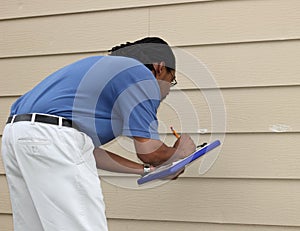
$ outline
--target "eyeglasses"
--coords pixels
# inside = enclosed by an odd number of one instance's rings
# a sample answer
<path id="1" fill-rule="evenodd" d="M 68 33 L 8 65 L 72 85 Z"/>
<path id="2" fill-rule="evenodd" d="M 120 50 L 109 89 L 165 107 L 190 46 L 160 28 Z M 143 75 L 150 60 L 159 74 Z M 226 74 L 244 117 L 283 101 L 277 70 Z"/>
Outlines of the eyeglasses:
<path id="1" fill-rule="evenodd" d="M 171 87 L 175 86 L 177 83 L 176 77 L 170 70 L 170 73 L 172 77 L 172 79 L 170 83 Z"/>

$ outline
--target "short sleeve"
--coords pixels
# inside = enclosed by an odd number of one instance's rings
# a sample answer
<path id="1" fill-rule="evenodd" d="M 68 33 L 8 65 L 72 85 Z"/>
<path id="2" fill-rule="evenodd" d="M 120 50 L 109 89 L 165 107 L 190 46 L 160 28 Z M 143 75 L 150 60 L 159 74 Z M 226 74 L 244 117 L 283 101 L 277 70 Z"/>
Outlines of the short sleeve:
<path id="1" fill-rule="evenodd" d="M 139 137 L 155 139 L 159 139 L 158 129 L 157 110 L 159 106 L 160 102 L 160 92 L 158 84 L 156 80 L 150 72 L 150 77 L 142 79 L 136 82 L 134 82 L 120 93 L 117 99 L 113 110 L 113 114 L 121 120 L 122 131 L 121 132 L 122 135 L 131 137 L 135 136 Z"/>

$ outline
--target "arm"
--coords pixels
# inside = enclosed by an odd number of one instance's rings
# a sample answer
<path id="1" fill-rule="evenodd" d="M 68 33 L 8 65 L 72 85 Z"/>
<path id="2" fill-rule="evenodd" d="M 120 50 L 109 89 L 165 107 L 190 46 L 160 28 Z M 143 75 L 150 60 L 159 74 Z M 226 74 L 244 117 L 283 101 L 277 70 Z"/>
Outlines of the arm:
<path id="1" fill-rule="evenodd" d="M 143 165 L 122 157 L 113 153 L 100 148 L 95 148 L 94 151 L 94 156 L 96 161 L 96 165 L 98 169 L 101 169 L 113 172 L 125 173 L 138 174 L 142 175 L 144 173 L 144 169 Z"/>
<path id="2" fill-rule="evenodd" d="M 195 150 L 195 144 L 188 135 L 183 134 L 175 143 L 173 147 L 169 147 L 159 140 L 155 140 L 144 138 L 135 137 L 134 142 L 136 149 L 138 157 L 145 163 L 149 163 L 153 166 L 156 166 L 174 161 L 183 158 L 191 153 Z M 144 168 L 143 164 L 138 163 L 125 158 L 113 153 L 100 148 L 95 148 L 93 153 L 96 161 L 97 168 L 113 172 L 125 173 L 136 174 L 144 175 Z M 156 168 L 152 167 L 152 171 Z"/>
<path id="3" fill-rule="evenodd" d="M 148 138 L 134 137 L 134 142 L 136 151 L 138 156 L 144 163 L 148 163 L 154 166 L 165 164 L 181 159 L 189 155 L 195 151 L 196 146 L 190 136 L 186 134 L 182 134 L 177 140 L 173 146 L 174 147 L 170 147 L 163 143 L 162 141 L 149 139 Z"/>

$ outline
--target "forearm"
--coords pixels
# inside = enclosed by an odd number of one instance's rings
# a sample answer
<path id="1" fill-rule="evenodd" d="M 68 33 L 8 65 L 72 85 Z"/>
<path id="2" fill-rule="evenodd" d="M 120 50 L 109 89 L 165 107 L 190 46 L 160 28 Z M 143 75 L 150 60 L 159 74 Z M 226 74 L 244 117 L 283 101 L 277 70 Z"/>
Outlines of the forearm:
<path id="1" fill-rule="evenodd" d="M 142 175 L 143 173 L 143 165 L 139 163 L 130 160 L 122 157 L 113 153 L 100 148 L 95 148 L 94 150 L 94 154 L 96 162 L 97 168 L 113 172 L 136 174 Z"/>
<path id="2" fill-rule="evenodd" d="M 138 156 L 143 162 L 148 163 L 154 166 L 164 165 L 177 160 L 185 157 L 194 152 L 196 147 L 191 137 L 183 133 L 176 141 L 174 145 L 171 147 L 168 146 L 161 141 L 138 137 L 134 137 L 134 142 L 136 151 Z"/>
<path id="3" fill-rule="evenodd" d="M 145 163 L 148 163 L 154 166 L 158 166 L 163 164 L 167 164 L 173 161 L 176 155 L 173 155 L 176 153 L 177 149 L 172 147 L 169 147 L 162 143 L 160 147 L 155 150 L 155 151 L 147 153 L 138 153 L 138 157 Z"/>

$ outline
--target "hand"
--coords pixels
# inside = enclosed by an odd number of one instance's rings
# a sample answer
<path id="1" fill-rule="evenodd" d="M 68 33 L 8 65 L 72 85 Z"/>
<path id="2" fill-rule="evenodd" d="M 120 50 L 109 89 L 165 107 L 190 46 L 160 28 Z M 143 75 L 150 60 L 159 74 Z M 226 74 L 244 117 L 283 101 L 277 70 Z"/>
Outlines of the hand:
<path id="1" fill-rule="evenodd" d="M 191 138 L 188 134 L 182 134 L 177 140 L 175 143 L 173 147 L 177 149 L 176 153 L 175 153 L 177 161 L 179 159 L 180 159 L 184 158 L 192 153 L 196 150 L 196 146 L 192 139 Z"/>

